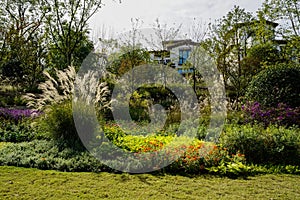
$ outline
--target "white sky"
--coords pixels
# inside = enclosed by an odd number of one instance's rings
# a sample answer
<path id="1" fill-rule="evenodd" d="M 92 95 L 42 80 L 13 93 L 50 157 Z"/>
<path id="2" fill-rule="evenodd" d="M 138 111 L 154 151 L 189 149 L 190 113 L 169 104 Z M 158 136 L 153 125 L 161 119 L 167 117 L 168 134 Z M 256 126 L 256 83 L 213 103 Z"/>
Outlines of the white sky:
<path id="1" fill-rule="evenodd" d="M 143 20 L 143 29 L 151 26 L 157 17 L 163 23 L 174 24 L 172 23 L 181 24 L 181 23 L 186 24 L 194 18 L 208 23 L 210 19 L 214 20 L 220 18 L 228 13 L 232 9 L 234 5 L 238 5 L 247 11 L 255 13 L 259 7 L 261 7 L 263 0 L 122 0 L 122 3 L 119 3 L 119 0 L 103 0 L 104 5 L 93 17 L 90 21 L 90 27 L 94 36 L 103 25 L 108 29 L 113 29 L 114 32 L 118 33 L 130 30 L 131 25 L 130 18 L 139 18 Z"/>

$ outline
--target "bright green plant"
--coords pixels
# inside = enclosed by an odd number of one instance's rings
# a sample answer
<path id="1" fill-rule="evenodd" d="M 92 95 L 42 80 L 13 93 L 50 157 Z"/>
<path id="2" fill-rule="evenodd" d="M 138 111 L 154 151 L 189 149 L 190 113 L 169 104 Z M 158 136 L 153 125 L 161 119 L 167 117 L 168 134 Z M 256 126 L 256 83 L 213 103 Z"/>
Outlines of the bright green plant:
<path id="1" fill-rule="evenodd" d="M 251 167 L 248 166 L 242 162 L 233 160 L 235 161 L 229 162 L 223 162 L 219 165 L 217 166 L 213 166 L 208 168 L 208 171 L 213 174 L 224 175 L 230 176 L 231 177 L 248 176 L 251 171 L 250 172 Z"/>

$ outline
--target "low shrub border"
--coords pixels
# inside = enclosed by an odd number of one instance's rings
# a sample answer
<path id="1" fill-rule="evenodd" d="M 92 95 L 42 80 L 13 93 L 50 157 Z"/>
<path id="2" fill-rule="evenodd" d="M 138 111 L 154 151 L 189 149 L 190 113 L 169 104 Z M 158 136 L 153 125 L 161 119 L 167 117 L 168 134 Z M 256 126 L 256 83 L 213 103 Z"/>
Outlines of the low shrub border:
<path id="1" fill-rule="evenodd" d="M 220 142 L 223 146 L 227 148 L 230 153 L 234 153 L 239 151 L 246 156 L 247 163 L 259 164 L 276 165 L 300 165 L 300 129 L 296 127 L 292 127 L 288 128 L 272 125 L 266 128 L 262 125 L 256 124 L 250 125 L 252 124 L 242 125 L 230 124 L 225 127 L 224 131 L 221 135 Z"/>
<path id="2" fill-rule="evenodd" d="M 13 143 L 0 143 L 0 165 L 27 167 L 42 169 L 51 169 L 70 172 L 117 172 L 103 164 L 86 151 L 77 151 L 66 146 L 63 142 L 59 144 L 57 141 L 35 140 L 31 142 Z M 170 165 L 154 173 L 166 173 L 186 175 L 201 174 L 211 174 L 232 177 L 244 177 L 258 174 L 277 173 L 300 174 L 300 170 L 299 166 L 287 165 L 268 165 L 246 164 L 244 155 L 239 153 L 230 156 L 228 150 L 217 146 L 204 158 L 198 157 L 196 150 L 202 148 L 204 143 L 200 141 L 197 145 L 181 147 L 185 151 L 180 158 Z M 142 150 L 147 150 L 150 148 L 148 147 Z"/>

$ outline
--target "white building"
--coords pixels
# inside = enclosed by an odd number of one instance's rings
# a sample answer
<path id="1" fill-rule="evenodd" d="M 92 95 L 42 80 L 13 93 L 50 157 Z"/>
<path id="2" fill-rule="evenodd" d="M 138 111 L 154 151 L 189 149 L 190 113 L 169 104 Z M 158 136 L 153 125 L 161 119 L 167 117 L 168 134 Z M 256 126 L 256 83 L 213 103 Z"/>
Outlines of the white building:
<path id="1" fill-rule="evenodd" d="M 188 64 L 187 61 L 192 51 L 199 43 L 194 42 L 189 39 L 185 39 L 187 40 L 177 40 L 163 41 L 162 43 L 164 50 L 156 51 L 151 51 L 150 54 L 151 60 L 160 64 L 163 64 L 168 65 L 176 69 L 181 74 L 185 74 L 192 73 L 193 71 L 193 67 Z"/>

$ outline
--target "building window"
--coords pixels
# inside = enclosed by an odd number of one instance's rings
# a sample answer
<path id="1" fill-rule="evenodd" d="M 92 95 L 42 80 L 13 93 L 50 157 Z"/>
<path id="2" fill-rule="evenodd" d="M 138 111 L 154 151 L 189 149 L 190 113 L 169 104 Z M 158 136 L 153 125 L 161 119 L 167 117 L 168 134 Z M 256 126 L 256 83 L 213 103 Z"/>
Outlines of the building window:
<path id="1" fill-rule="evenodd" d="M 190 54 L 190 51 L 192 50 L 179 50 L 179 63 L 177 64 L 181 65 L 185 64 L 185 63 L 188 58 Z"/>

